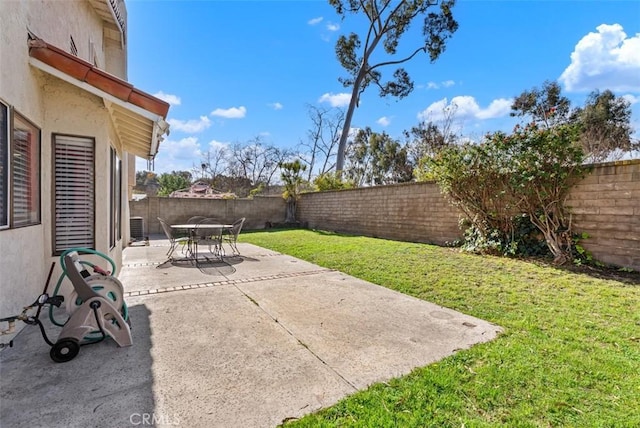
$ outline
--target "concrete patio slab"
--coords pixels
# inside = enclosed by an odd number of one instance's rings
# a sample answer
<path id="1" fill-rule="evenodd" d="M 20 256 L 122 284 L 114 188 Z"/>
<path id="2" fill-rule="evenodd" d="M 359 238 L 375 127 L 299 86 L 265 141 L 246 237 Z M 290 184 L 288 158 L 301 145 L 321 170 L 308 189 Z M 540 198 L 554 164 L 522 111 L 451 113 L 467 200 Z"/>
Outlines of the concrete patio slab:
<path id="1" fill-rule="evenodd" d="M 125 286 L 133 329 L 134 346 L 119 349 L 111 340 L 82 348 L 75 360 L 61 364 L 53 363 L 37 328 L 27 327 L 15 340 L 15 346 L 0 352 L 0 426 L 61 427 L 168 426 L 191 427 L 270 427 L 330 405 L 371 383 L 399 376 L 465 348 L 497 337 L 500 327 L 294 258 L 247 244 L 240 244 L 241 257 L 226 258 L 224 263 L 185 267 L 165 262 L 166 240 L 152 240 L 149 246 L 129 247 L 125 252 L 124 268 L 119 277 Z M 49 325 L 50 337 L 55 338 L 59 330 Z"/>

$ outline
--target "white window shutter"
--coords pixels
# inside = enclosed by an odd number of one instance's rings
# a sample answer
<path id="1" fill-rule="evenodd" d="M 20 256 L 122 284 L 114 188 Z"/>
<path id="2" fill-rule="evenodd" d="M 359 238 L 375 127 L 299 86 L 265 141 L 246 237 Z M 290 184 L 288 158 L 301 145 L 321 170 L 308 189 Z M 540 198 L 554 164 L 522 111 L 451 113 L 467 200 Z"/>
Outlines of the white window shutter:
<path id="1" fill-rule="evenodd" d="M 56 135 L 55 140 L 55 246 L 54 251 L 58 254 L 67 249 L 75 247 L 95 248 L 95 145 L 93 139 Z"/>

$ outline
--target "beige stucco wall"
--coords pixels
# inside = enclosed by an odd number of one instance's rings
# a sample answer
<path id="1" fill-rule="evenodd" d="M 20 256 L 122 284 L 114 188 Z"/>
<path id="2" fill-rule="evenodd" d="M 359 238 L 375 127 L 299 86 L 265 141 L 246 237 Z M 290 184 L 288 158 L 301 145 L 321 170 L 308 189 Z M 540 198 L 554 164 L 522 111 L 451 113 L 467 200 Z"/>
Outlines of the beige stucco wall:
<path id="1" fill-rule="evenodd" d="M 52 133 L 58 133 L 96 138 L 96 250 L 107 254 L 120 265 L 122 256 L 122 241 L 110 250 L 108 233 L 109 207 L 109 148 L 112 143 L 123 157 L 110 117 L 101 99 L 29 65 L 27 31 L 68 52 L 72 35 L 80 57 L 89 61 L 89 40 L 93 42 L 99 63 L 105 64 L 102 22 L 87 0 L 66 1 L 0 1 L 0 99 L 36 125 L 41 130 L 41 224 L 17 229 L 0 230 L 0 317 L 12 315 L 20 311 L 22 307 L 33 302 L 43 288 L 51 262 L 56 262 L 56 269 L 52 278 L 51 291 L 60 273 L 58 257 L 53 255 L 52 242 Z M 124 170 L 123 208 L 126 212 L 126 194 L 128 173 Z M 128 221 L 123 219 L 123 235 L 128 237 Z M 118 57 L 113 63 L 126 66 L 126 61 Z M 119 51 L 118 55 L 126 58 L 126 51 Z M 123 167 L 128 166 L 127 160 L 123 158 Z"/>

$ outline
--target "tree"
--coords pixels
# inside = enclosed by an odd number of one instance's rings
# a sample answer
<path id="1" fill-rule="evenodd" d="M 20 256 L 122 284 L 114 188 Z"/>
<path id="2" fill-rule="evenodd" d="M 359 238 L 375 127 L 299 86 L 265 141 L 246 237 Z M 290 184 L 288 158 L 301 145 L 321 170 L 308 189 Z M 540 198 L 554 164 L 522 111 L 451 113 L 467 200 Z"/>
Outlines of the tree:
<path id="1" fill-rule="evenodd" d="M 260 137 L 255 137 L 254 139 L 245 144 L 236 143 L 233 147 L 229 159 L 229 172 L 232 177 L 241 178 L 248 178 L 253 186 L 257 186 L 261 183 L 266 186 L 270 185 L 274 175 L 278 169 L 279 163 L 284 161 L 290 156 L 290 152 L 286 150 L 282 150 L 272 145 L 265 145 Z"/>
<path id="2" fill-rule="evenodd" d="M 570 123 L 579 126 L 580 132 L 579 143 L 582 147 L 588 161 L 597 162 L 607 159 L 612 153 L 629 151 L 640 147 L 637 141 L 633 141 L 631 137 L 633 130 L 630 124 L 631 116 L 630 102 L 621 97 L 616 97 L 609 89 L 602 92 L 597 90 L 590 93 L 583 108 L 571 109 L 570 102 L 567 98 L 561 95 L 561 89 L 557 82 L 546 81 L 540 89 L 534 88 L 519 95 L 513 102 L 511 116 L 525 117 L 528 122 L 547 128 Z"/>
<path id="3" fill-rule="evenodd" d="M 514 215 L 522 213 L 539 229 L 556 263 L 562 264 L 571 259 L 573 248 L 571 221 L 564 204 L 570 188 L 576 179 L 584 175 L 586 170 L 583 165 L 584 155 L 578 143 L 578 127 L 574 124 L 561 125 L 549 128 L 531 124 L 525 127 L 519 127 L 510 135 L 499 132 L 488 136 L 481 145 L 470 144 L 446 148 L 430 161 L 433 173 L 441 187 L 455 205 L 459 206 L 472 223 L 484 242 L 490 244 L 488 248 L 501 250 L 514 244 Z"/>
<path id="4" fill-rule="evenodd" d="M 527 123 L 532 122 L 540 126 L 551 127 L 555 125 L 565 123 L 569 121 L 570 111 L 570 103 L 569 99 L 561 95 L 561 88 L 557 82 L 545 81 L 540 89 L 536 87 L 529 91 L 524 91 L 513 100 L 510 116 L 524 117 L 528 118 Z"/>
<path id="5" fill-rule="evenodd" d="M 173 171 L 170 173 L 164 173 L 159 176 L 158 179 L 160 186 L 158 193 L 159 196 L 168 196 L 173 192 L 177 190 L 184 189 L 190 186 L 191 182 L 191 173 L 187 171 Z"/>
<path id="6" fill-rule="evenodd" d="M 363 46 L 359 35 L 352 33 L 340 36 L 336 44 L 336 52 L 339 62 L 348 73 L 348 77 L 339 79 L 344 86 L 352 88 L 350 103 L 346 113 L 338 148 L 336 170 L 343 170 L 347 142 L 354 110 L 359 104 L 360 96 L 371 83 L 378 86 L 380 96 L 394 96 L 400 99 L 410 94 L 413 89 L 413 83 L 405 69 L 399 66 L 393 73 L 393 79 L 384 82 L 380 68 L 387 66 L 397 66 L 409 61 L 421 52 L 428 54 L 431 62 L 435 61 L 445 49 L 447 39 L 457 30 L 458 26 L 452 15 L 452 8 L 455 4 L 455 0 L 441 0 L 439 12 L 428 12 L 430 7 L 439 5 L 432 0 L 403 0 L 395 3 L 390 0 L 328 0 L 343 20 L 348 13 L 364 16 L 368 24 Z M 424 39 L 424 44 L 397 56 L 399 41 L 409 29 L 412 21 L 419 16 L 424 16 L 422 32 Z M 374 56 L 381 41 L 385 55 L 378 57 Z"/>
<path id="7" fill-rule="evenodd" d="M 340 133 L 344 119 L 344 111 L 340 109 L 327 109 L 309 105 L 308 110 L 309 116 L 312 122 L 312 127 L 309 129 L 306 142 L 301 142 L 300 145 L 307 148 L 306 153 L 302 153 L 300 157 L 303 162 L 308 166 L 308 173 L 307 180 L 310 181 L 313 175 L 322 175 L 331 170 L 335 167 L 336 149 L 339 141 Z"/>
<path id="8" fill-rule="evenodd" d="M 344 171 L 347 178 L 353 181 L 359 186 L 388 184 L 411 181 L 412 177 L 412 167 L 408 162 L 406 148 L 402 147 L 399 142 L 393 139 L 387 133 L 378 134 L 368 127 L 359 131 L 349 147 L 347 155 L 347 165 Z"/>
<path id="9" fill-rule="evenodd" d="M 609 89 L 602 92 L 597 90 L 590 93 L 583 108 L 577 108 L 572 114 L 572 120 L 580 125 L 580 137 L 579 142 L 591 162 L 599 162 L 605 160 L 615 151 L 628 151 L 638 148 L 638 142 L 633 142 L 631 136 L 633 130 L 630 124 L 631 114 L 630 102 L 621 97 L 616 97 Z"/>
<path id="10" fill-rule="evenodd" d="M 342 172 L 326 172 L 326 173 L 319 175 L 315 178 L 313 182 L 314 186 L 317 191 L 323 191 L 336 190 L 351 189 L 356 187 L 355 183 L 351 180 L 342 180 Z"/>
<path id="11" fill-rule="evenodd" d="M 303 165 L 299 159 L 297 159 L 291 162 L 282 162 L 278 165 L 281 169 L 281 177 L 284 184 L 284 188 L 283 197 L 287 204 L 286 218 L 285 223 L 296 223 L 296 211 L 297 203 L 300 197 L 301 186 L 303 185 L 304 181 L 301 175 L 301 173 L 305 171 L 307 165 Z"/>
<path id="12" fill-rule="evenodd" d="M 423 120 L 418 125 L 413 127 L 408 131 L 402 131 L 407 141 L 406 145 L 408 160 L 414 166 L 413 173 L 416 179 L 423 181 L 429 180 L 428 160 L 447 147 L 455 144 L 459 137 L 453 129 L 455 113 L 457 112 L 458 107 L 455 103 L 443 108 L 441 119 L 436 122 L 429 120 Z"/>
<path id="13" fill-rule="evenodd" d="M 148 171 L 137 171 L 136 174 L 136 186 L 138 186 L 142 187 L 147 185 L 151 183 L 156 183 L 157 181 L 157 176 L 154 172 Z"/>
<path id="14" fill-rule="evenodd" d="M 213 180 L 218 176 L 223 174 L 228 167 L 227 160 L 229 156 L 227 145 L 219 145 L 218 146 L 212 147 L 202 155 L 200 168 L 204 179 L 205 176 L 212 180 Z"/>
<path id="15" fill-rule="evenodd" d="M 580 177 L 584 176 L 586 169 L 583 165 L 584 152 L 575 142 L 578 138 L 576 125 L 563 125 L 552 128 L 538 128 L 535 124 L 523 128 L 519 128 L 509 137 L 500 134 L 492 143 L 498 145 L 499 150 L 510 155 L 503 157 L 502 171 L 506 172 L 508 179 L 508 188 L 519 212 L 527 214 L 532 223 L 542 232 L 546 243 L 554 257 L 555 264 L 563 264 L 572 259 L 573 241 L 570 219 L 565 204 L 571 185 Z"/>

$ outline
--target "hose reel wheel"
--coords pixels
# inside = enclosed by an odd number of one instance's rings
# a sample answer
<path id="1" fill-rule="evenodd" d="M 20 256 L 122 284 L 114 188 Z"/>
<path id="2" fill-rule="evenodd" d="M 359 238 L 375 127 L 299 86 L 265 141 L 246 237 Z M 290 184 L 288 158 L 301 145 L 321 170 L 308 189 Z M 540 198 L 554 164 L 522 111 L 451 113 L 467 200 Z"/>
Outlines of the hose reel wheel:
<path id="1" fill-rule="evenodd" d="M 98 294 L 102 297 L 110 301 L 113 306 L 120 312 L 122 312 L 124 304 L 124 291 L 122 283 L 116 278 L 112 276 L 96 275 L 92 275 L 84 279 L 86 283 Z M 73 314 L 82 304 L 84 302 L 78 296 L 77 292 L 74 290 L 70 295 L 68 300 L 66 302 L 66 310 L 69 315 Z"/>

